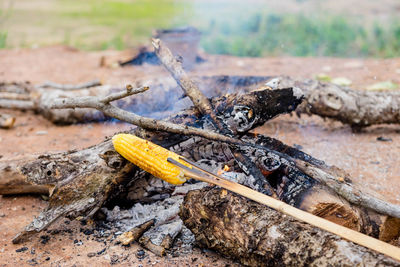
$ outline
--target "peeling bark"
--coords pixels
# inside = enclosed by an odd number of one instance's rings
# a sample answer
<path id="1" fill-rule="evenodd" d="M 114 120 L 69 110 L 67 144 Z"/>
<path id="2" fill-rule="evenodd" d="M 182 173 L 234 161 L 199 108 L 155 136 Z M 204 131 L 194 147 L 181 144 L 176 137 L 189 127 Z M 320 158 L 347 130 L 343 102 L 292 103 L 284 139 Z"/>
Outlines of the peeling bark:
<path id="1" fill-rule="evenodd" d="M 185 225 L 194 233 L 196 240 L 200 246 L 215 250 L 227 257 L 233 258 L 248 266 L 354 266 L 358 265 L 369 266 L 400 266 L 400 263 L 390 258 L 367 249 L 351 242 L 346 241 L 334 235 L 298 221 L 269 208 L 221 189 L 212 189 L 206 188 L 201 190 L 192 191 L 187 194 L 181 208 L 180 215 Z"/>

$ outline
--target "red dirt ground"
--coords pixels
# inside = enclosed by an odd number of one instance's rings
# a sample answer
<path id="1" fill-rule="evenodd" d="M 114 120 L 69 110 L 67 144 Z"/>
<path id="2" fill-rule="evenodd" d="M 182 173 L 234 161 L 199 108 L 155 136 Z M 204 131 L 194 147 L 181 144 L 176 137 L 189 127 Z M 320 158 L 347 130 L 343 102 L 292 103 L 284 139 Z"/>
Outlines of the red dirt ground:
<path id="1" fill-rule="evenodd" d="M 135 266 L 234 266 L 238 265 L 231 261 L 220 257 L 214 253 L 197 249 L 190 255 L 160 258 L 147 251 L 144 259 L 140 259 L 135 255 L 140 248 L 137 244 L 127 248 L 111 244 L 106 245 L 84 235 L 80 230 L 88 226 L 81 226 L 77 221 L 66 224 L 64 219 L 50 229 L 60 230 L 59 234 L 45 233 L 41 234 L 51 237 L 48 241 L 39 235 L 23 245 L 12 245 L 11 238 L 26 225 L 46 206 L 46 202 L 37 196 L 22 196 L 4 197 L 0 196 L 0 266 L 31 265 L 36 264 L 54 266 L 110 265 L 114 260 L 117 264 Z M 365 190 L 379 192 L 385 200 L 400 204 L 400 168 L 398 157 L 400 149 L 400 125 L 386 125 L 370 127 L 360 133 L 354 134 L 349 127 L 336 122 L 324 121 L 317 117 L 304 117 L 300 119 L 286 115 L 271 121 L 256 130 L 281 140 L 289 145 L 301 145 L 304 151 L 316 157 L 346 170 Z M 36 84 L 49 80 L 61 83 L 77 83 L 99 78 L 106 83 L 122 85 L 133 82 L 138 78 L 168 75 L 160 66 L 136 66 L 122 68 L 100 67 L 100 58 L 105 55 L 107 63 L 125 59 L 136 51 L 123 51 L 82 52 L 63 46 L 56 46 L 31 50 L 0 50 L 0 81 L 29 81 Z M 278 75 L 283 74 L 298 78 L 311 78 L 320 73 L 326 73 L 333 77 L 347 77 L 353 81 L 353 88 L 360 90 L 375 82 L 389 80 L 400 83 L 400 59 L 344 59 L 322 58 L 241 58 L 226 56 L 212 56 L 206 55 L 207 62 L 197 66 L 192 73 L 196 75 Z M 0 129 L 0 155 L 5 159 L 31 154 L 83 148 L 97 143 L 117 131 L 130 128 L 130 125 L 119 123 L 95 123 L 66 126 L 55 126 L 40 116 L 29 112 L 12 111 L 0 109 L 0 113 L 14 114 L 17 118 L 15 127 L 9 130 Z M 391 138 L 390 142 L 376 141 L 379 136 Z M 107 247 L 106 251 L 89 258 L 88 253 L 98 252 Z M 20 247 L 28 247 L 26 251 L 16 252 Z M 46 131 L 43 136 L 39 131 Z"/>

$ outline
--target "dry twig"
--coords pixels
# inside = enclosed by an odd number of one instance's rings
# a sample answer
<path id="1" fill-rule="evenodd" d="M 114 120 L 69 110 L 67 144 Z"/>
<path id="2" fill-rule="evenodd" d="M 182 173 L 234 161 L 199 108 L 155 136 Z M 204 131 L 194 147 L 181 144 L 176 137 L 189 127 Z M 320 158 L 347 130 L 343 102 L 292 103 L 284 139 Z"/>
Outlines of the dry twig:
<path id="1" fill-rule="evenodd" d="M 77 84 L 61 84 L 50 81 L 47 81 L 42 84 L 37 86 L 37 88 L 47 88 L 65 90 L 78 90 L 102 85 L 101 81 L 96 79 L 88 82 Z"/>
<path id="2" fill-rule="evenodd" d="M 155 131 L 164 131 L 177 134 L 200 136 L 208 139 L 236 144 L 242 144 L 239 140 L 213 132 L 197 128 L 186 126 L 184 126 L 173 123 L 140 116 L 134 113 L 123 110 L 115 106 L 110 104 L 110 102 L 135 94 L 143 92 L 149 89 L 148 87 L 143 87 L 133 90 L 131 86 L 127 86 L 127 90 L 122 92 L 115 93 L 102 98 L 89 96 L 87 97 L 80 97 L 64 99 L 55 99 L 53 103 L 49 105 L 49 108 L 55 109 L 72 108 L 93 108 L 101 111 L 106 115 L 113 118 L 130 123 L 145 129 Z"/>
<path id="3" fill-rule="evenodd" d="M 176 81 L 181 87 L 185 94 L 189 97 L 196 108 L 204 115 L 209 115 L 213 122 L 217 127 L 221 131 L 226 131 L 217 118 L 215 113 L 210 102 L 199 89 L 197 85 L 194 83 L 183 69 L 182 67 L 182 63 L 175 59 L 171 51 L 164 45 L 160 39 L 153 39 L 152 43 L 155 49 L 155 53 L 162 63 L 164 67 L 168 70 Z"/>

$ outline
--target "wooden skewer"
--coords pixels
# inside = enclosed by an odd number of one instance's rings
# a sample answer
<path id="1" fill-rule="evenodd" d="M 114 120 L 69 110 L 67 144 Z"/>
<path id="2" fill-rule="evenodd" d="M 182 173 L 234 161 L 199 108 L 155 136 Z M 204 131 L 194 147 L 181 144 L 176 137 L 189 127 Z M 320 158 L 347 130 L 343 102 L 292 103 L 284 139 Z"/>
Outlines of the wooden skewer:
<path id="1" fill-rule="evenodd" d="M 190 164 L 195 168 L 190 168 L 168 157 L 169 162 L 181 168 L 187 177 L 216 185 L 236 193 L 247 198 L 262 204 L 307 223 L 334 234 L 355 243 L 391 257 L 396 260 L 400 261 L 400 248 L 394 246 L 356 231 L 337 224 L 312 214 L 296 208 L 276 199 L 234 182 L 228 180 L 206 171 L 199 167 L 194 163 L 184 158 L 180 158 Z"/>

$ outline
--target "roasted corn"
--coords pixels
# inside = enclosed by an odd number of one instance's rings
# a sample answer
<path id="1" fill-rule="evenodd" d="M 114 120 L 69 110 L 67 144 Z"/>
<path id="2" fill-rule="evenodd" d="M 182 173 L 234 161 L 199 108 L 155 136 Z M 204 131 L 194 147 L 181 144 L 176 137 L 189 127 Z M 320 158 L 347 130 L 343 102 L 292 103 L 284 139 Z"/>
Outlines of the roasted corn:
<path id="1" fill-rule="evenodd" d="M 151 142 L 130 134 L 117 134 L 112 139 L 115 150 L 125 158 L 140 168 L 165 181 L 172 184 L 183 184 L 186 180 L 183 171 L 178 167 L 168 162 L 166 158 L 171 158 L 189 167 L 191 166 L 179 159 L 179 155 L 168 150 Z"/>

